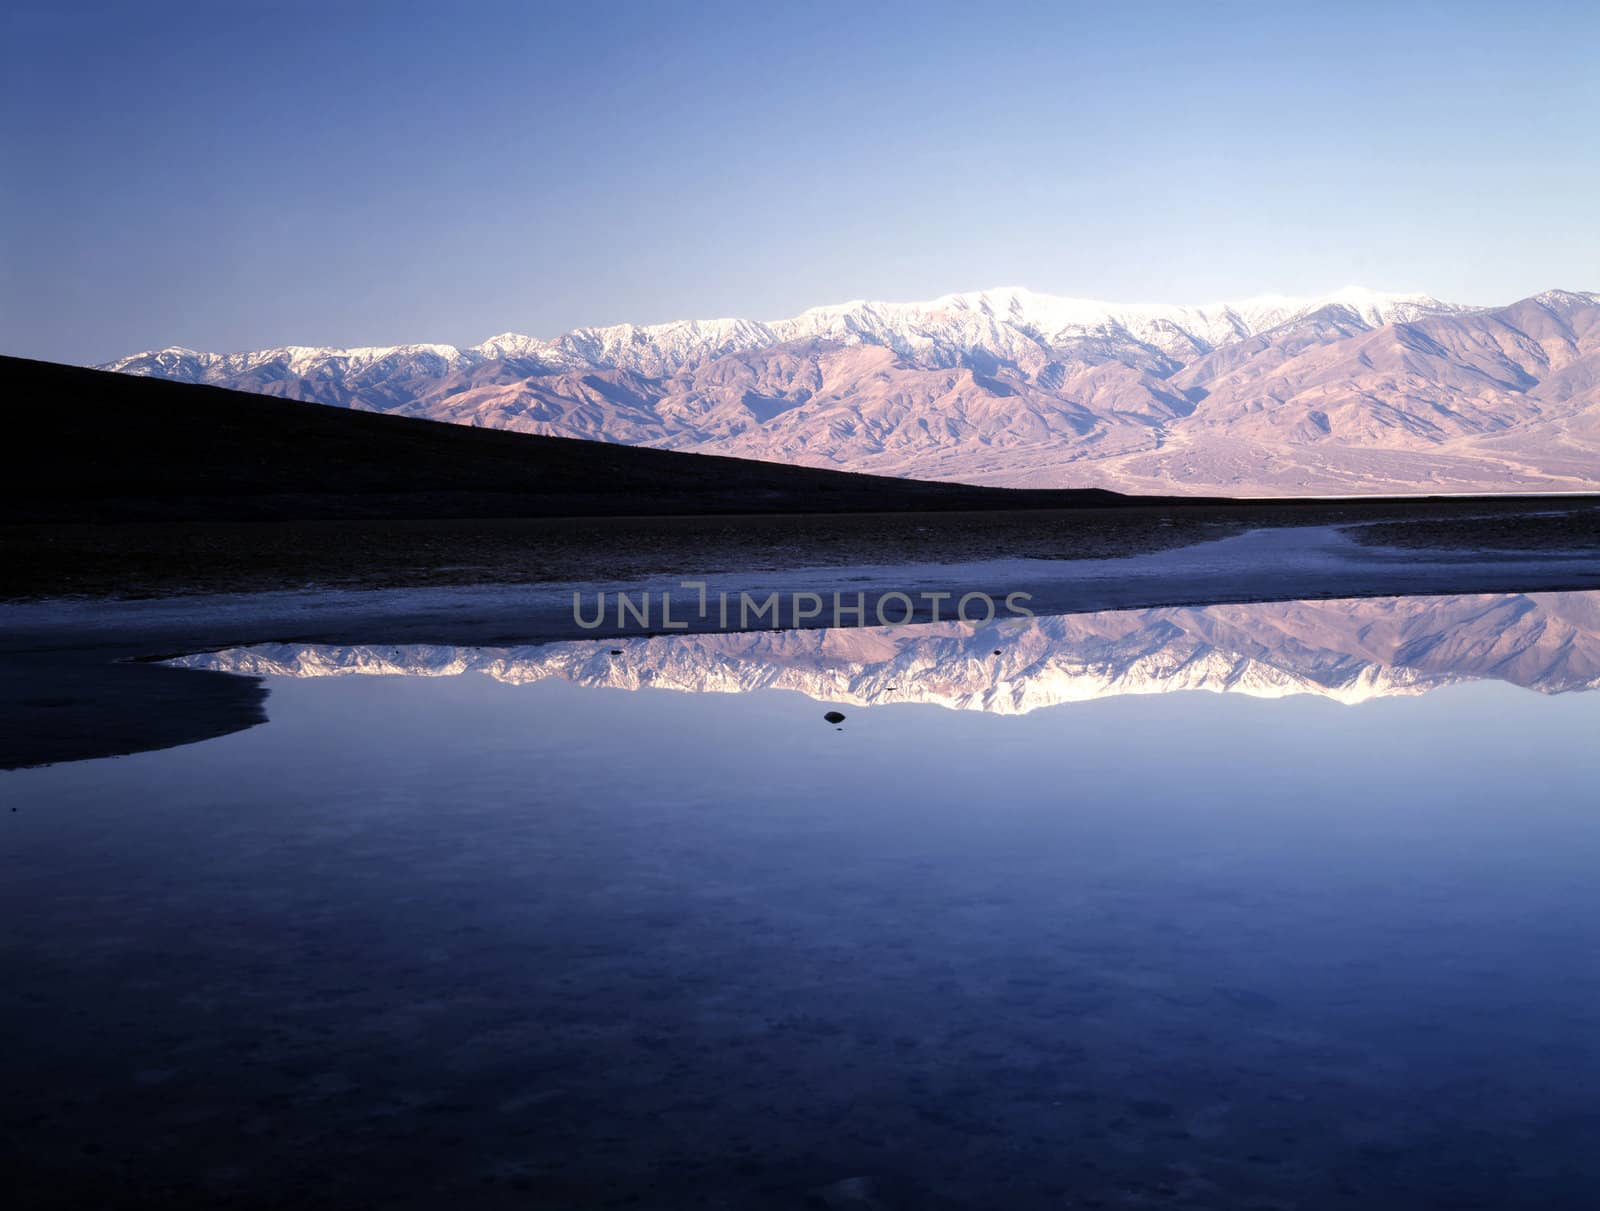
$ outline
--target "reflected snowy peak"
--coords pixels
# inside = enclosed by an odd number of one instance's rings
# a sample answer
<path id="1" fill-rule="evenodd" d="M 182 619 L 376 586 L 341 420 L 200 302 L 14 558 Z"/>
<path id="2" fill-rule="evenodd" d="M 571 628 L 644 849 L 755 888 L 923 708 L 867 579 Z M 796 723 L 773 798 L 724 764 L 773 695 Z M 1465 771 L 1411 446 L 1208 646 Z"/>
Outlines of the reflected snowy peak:
<path id="1" fill-rule="evenodd" d="M 864 705 L 911 701 L 1005 714 L 1118 695 L 1200 690 L 1272 697 L 1311 693 L 1346 703 L 1420 693 L 1458 681 L 1497 680 L 1545 693 L 1600 688 L 1600 592 L 1287 602 L 1106 612 L 1010 620 L 978 628 L 953 622 L 910 627 L 702 634 L 555 643 L 523 647 L 384 646 L 267 644 L 182 657 L 169 664 L 244 674 L 304 678 L 349 675 L 453 676 L 475 671 L 514 685 L 555 678 L 584 686 L 728 693 L 774 688 L 798 691 L 820 701 Z"/>

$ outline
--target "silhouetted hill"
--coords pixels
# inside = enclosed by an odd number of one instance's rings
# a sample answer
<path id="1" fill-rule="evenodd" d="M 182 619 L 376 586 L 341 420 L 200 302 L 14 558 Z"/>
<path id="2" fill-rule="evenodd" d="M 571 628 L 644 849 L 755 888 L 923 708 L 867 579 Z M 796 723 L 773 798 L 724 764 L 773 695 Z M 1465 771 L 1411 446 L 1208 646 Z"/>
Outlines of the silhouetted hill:
<path id="1" fill-rule="evenodd" d="M 523 434 L 355 411 L 237 391 L 0 356 L 12 463 L 0 492 L 0 515 L 7 521 L 620 516 L 629 515 L 1102 507 L 1150 501 L 1099 490 L 1023 491 L 862 475 L 746 460 Z"/>

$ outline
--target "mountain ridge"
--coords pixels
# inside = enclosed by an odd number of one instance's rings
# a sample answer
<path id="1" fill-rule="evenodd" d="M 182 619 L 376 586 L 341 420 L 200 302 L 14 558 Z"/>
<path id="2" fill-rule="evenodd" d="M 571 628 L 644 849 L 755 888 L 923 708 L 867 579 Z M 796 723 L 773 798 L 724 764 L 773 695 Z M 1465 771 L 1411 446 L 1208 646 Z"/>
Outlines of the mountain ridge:
<path id="1" fill-rule="evenodd" d="M 433 356 L 453 366 L 473 360 L 523 360 L 588 346 L 597 356 L 587 362 L 594 368 L 627 368 L 627 359 L 619 354 L 625 343 L 641 336 L 647 340 L 680 333 L 744 337 L 751 348 L 774 344 L 827 334 L 861 334 L 892 326 L 896 317 L 947 312 L 995 315 L 994 303 L 1004 300 L 1006 315 L 1029 316 L 1024 299 L 1057 318 L 1060 330 L 1139 317 L 1154 319 L 1184 316 L 1208 319 L 1239 318 L 1245 325 L 1238 335 L 1251 335 L 1307 311 L 1330 305 L 1351 306 L 1371 316 L 1414 310 L 1472 311 L 1474 307 L 1443 302 L 1421 293 L 1386 293 L 1353 286 L 1316 296 L 1259 295 L 1240 300 L 1198 304 L 1121 303 L 1039 293 L 1018 285 L 947 294 L 928 301 L 895 302 L 861 299 L 809 308 L 792 317 L 764 321 L 738 317 L 681 320 L 642 325 L 630 323 L 577 327 L 547 339 L 508 330 L 469 346 L 430 342 L 344 347 L 289 344 L 235 352 L 208 352 L 177 345 L 137 352 L 98 365 L 94 368 L 139 374 L 142 360 L 171 354 L 173 361 L 192 358 L 201 372 L 213 366 L 248 367 L 273 359 L 302 370 L 319 359 L 339 359 L 361 367 L 394 356 Z"/>
<path id="2" fill-rule="evenodd" d="M 1497 309 L 1353 287 L 1308 299 L 1274 295 L 1209 305 L 1113 304 L 1004 287 L 909 303 L 853 302 L 817 307 L 780 322 L 733 319 L 579 328 L 548 341 L 505 332 L 469 348 L 424 344 L 338 349 L 297 345 L 222 355 L 171 347 L 118 359 L 104 369 L 477 426 L 891 475 L 1020 487 L 1098 487 L 1130 492 L 1261 495 L 1593 490 L 1600 478 L 1600 294 L 1554 289 Z"/>

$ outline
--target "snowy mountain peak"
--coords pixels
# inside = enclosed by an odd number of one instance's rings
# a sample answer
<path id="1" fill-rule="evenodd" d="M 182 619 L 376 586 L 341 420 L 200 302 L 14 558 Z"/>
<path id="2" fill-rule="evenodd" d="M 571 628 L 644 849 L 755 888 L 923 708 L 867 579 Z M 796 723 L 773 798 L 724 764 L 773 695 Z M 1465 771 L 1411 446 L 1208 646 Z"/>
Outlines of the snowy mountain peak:
<path id="1" fill-rule="evenodd" d="M 464 352 L 491 360 L 514 358 L 523 358 L 549 352 L 552 348 L 551 343 L 538 338 L 511 332 L 506 332 L 491 337 L 470 348 Z"/>
<path id="2" fill-rule="evenodd" d="M 1560 289 L 1551 289 L 1533 296 L 1533 300 L 1546 306 L 1600 305 L 1600 294 L 1589 292 L 1571 291 Z"/>
<path id="3" fill-rule="evenodd" d="M 1340 307 L 1354 313 L 1371 326 L 1377 327 L 1396 322 L 1405 322 L 1428 315 L 1456 313 L 1474 310 L 1466 306 L 1445 303 L 1426 294 L 1380 292 L 1357 286 L 1347 286 L 1335 292 L 1304 302 L 1298 310 L 1299 315 L 1311 314 L 1330 306 Z"/>

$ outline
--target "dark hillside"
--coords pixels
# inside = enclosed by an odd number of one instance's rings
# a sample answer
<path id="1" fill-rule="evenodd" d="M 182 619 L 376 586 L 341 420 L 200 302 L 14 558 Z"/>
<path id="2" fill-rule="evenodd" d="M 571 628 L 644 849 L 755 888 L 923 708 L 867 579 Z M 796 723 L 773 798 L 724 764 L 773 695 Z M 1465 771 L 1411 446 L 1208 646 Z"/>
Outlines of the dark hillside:
<path id="1" fill-rule="evenodd" d="M 220 389 L 6 357 L 0 360 L 12 456 L 0 495 L 0 521 L 260 520 L 462 518 L 1107 507 L 1134 499 L 1099 490 L 1021 491 L 898 479 L 483 429 L 362 412 Z"/>

